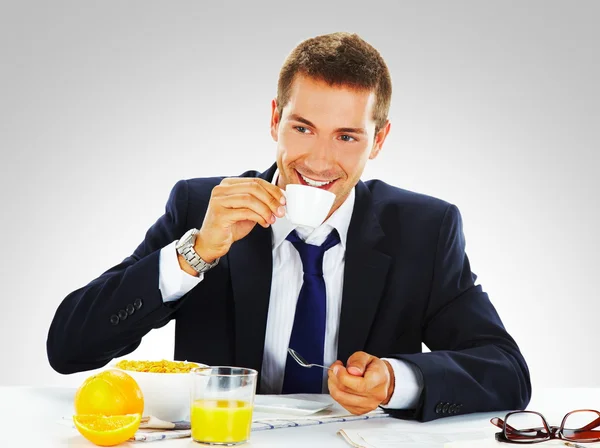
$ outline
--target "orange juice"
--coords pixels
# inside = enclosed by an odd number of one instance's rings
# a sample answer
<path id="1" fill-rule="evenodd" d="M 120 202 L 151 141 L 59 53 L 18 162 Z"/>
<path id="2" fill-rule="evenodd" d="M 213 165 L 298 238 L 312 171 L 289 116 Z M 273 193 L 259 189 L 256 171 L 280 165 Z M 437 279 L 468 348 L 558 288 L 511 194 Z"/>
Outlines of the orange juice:
<path id="1" fill-rule="evenodd" d="M 191 434 L 193 439 L 200 442 L 217 443 L 238 443 L 247 441 L 249 439 L 252 420 L 252 407 L 251 403 L 239 400 L 195 400 L 192 405 L 191 410 Z"/>

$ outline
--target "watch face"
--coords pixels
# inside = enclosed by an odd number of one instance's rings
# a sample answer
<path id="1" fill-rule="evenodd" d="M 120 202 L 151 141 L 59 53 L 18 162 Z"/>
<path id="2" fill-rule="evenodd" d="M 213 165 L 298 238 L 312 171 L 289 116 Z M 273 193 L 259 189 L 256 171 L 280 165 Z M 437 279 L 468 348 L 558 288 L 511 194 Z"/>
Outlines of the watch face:
<path id="1" fill-rule="evenodd" d="M 183 235 L 179 241 L 176 246 L 178 248 L 182 247 L 185 245 L 190 243 L 190 241 L 194 238 L 196 231 L 196 229 L 190 229 Z"/>

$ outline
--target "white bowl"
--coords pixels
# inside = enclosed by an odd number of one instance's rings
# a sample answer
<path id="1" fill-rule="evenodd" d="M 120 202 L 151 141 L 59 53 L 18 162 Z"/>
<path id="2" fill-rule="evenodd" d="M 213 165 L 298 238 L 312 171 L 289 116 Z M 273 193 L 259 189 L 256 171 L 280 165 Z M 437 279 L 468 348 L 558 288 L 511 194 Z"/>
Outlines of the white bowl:
<path id="1" fill-rule="evenodd" d="M 185 420 L 189 422 L 190 412 L 191 378 L 191 373 L 165 373 L 141 372 L 123 369 L 116 367 L 116 362 L 109 367 L 125 372 L 135 379 L 142 391 L 144 398 L 144 409 L 143 416 L 152 416 L 165 421 L 173 422 Z M 195 363 L 200 367 L 207 367 L 205 364 Z"/>

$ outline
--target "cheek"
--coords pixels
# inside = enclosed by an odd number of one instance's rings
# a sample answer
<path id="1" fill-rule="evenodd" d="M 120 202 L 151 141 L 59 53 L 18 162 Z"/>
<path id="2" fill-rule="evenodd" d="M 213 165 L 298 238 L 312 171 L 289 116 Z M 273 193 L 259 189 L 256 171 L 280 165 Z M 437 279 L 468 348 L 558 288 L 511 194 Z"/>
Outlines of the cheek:
<path id="1" fill-rule="evenodd" d="M 310 151 L 309 143 L 307 138 L 301 135 L 282 131 L 279 135 L 278 149 L 281 157 L 285 161 L 292 161 L 304 155 Z"/>
<path id="2" fill-rule="evenodd" d="M 339 165 L 343 170 L 349 177 L 360 177 L 368 159 L 369 152 L 365 150 L 358 151 L 353 152 L 347 151 L 343 154 L 340 153 L 337 159 Z"/>

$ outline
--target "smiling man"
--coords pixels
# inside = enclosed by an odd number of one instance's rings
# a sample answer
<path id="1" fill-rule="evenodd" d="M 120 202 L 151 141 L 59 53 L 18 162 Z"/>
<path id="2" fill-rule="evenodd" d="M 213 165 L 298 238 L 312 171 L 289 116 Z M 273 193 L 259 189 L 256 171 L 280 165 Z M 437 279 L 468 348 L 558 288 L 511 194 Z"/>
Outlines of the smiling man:
<path id="1" fill-rule="evenodd" d="M 164 213 L 150 229 L 133 254 L 63 300 L 50 327 L 47 343 L 49 362 L 57 372 L 70 373 L 98 368 L 137 349 L 144 335 L 176 318 L 175 359 L 254 368 L 260 372 L 259 393 L 328 393 L 351 413 L 361 414 L 382 406 L 398 417 L 426 421 L 449 415 L 526 407 L 531 395 L 529 372 L 522 354 L 470 269 L 458 207 L 443 200 L 397 188 L 379 180 L 360 181 L 366 163 L 378 155 L 391 128 L 387 117 L 393 88 L 387 66 L 378 51 L 355 34 L 335 33 L 305 40 L 290 53 L 280 72 L 277 97 L 272 101 L 271 134 L 277 144 L 276 163 L 264 172 L 248 171 L 238 176 L 180 180 L 173 188 Z M 297 227 L 285 218 L 283 190 L 290 184 L 302 184 L 331 191 L 336 197 L 327 219 L 317 228 Z M 332 370 L 302 369 L 287 354 L 287 347 L 297 345 L 305 347 L 301 353 L 310 362 L 329 365 Z M 421 353 L 422 342 L 432 352 Z"/>

